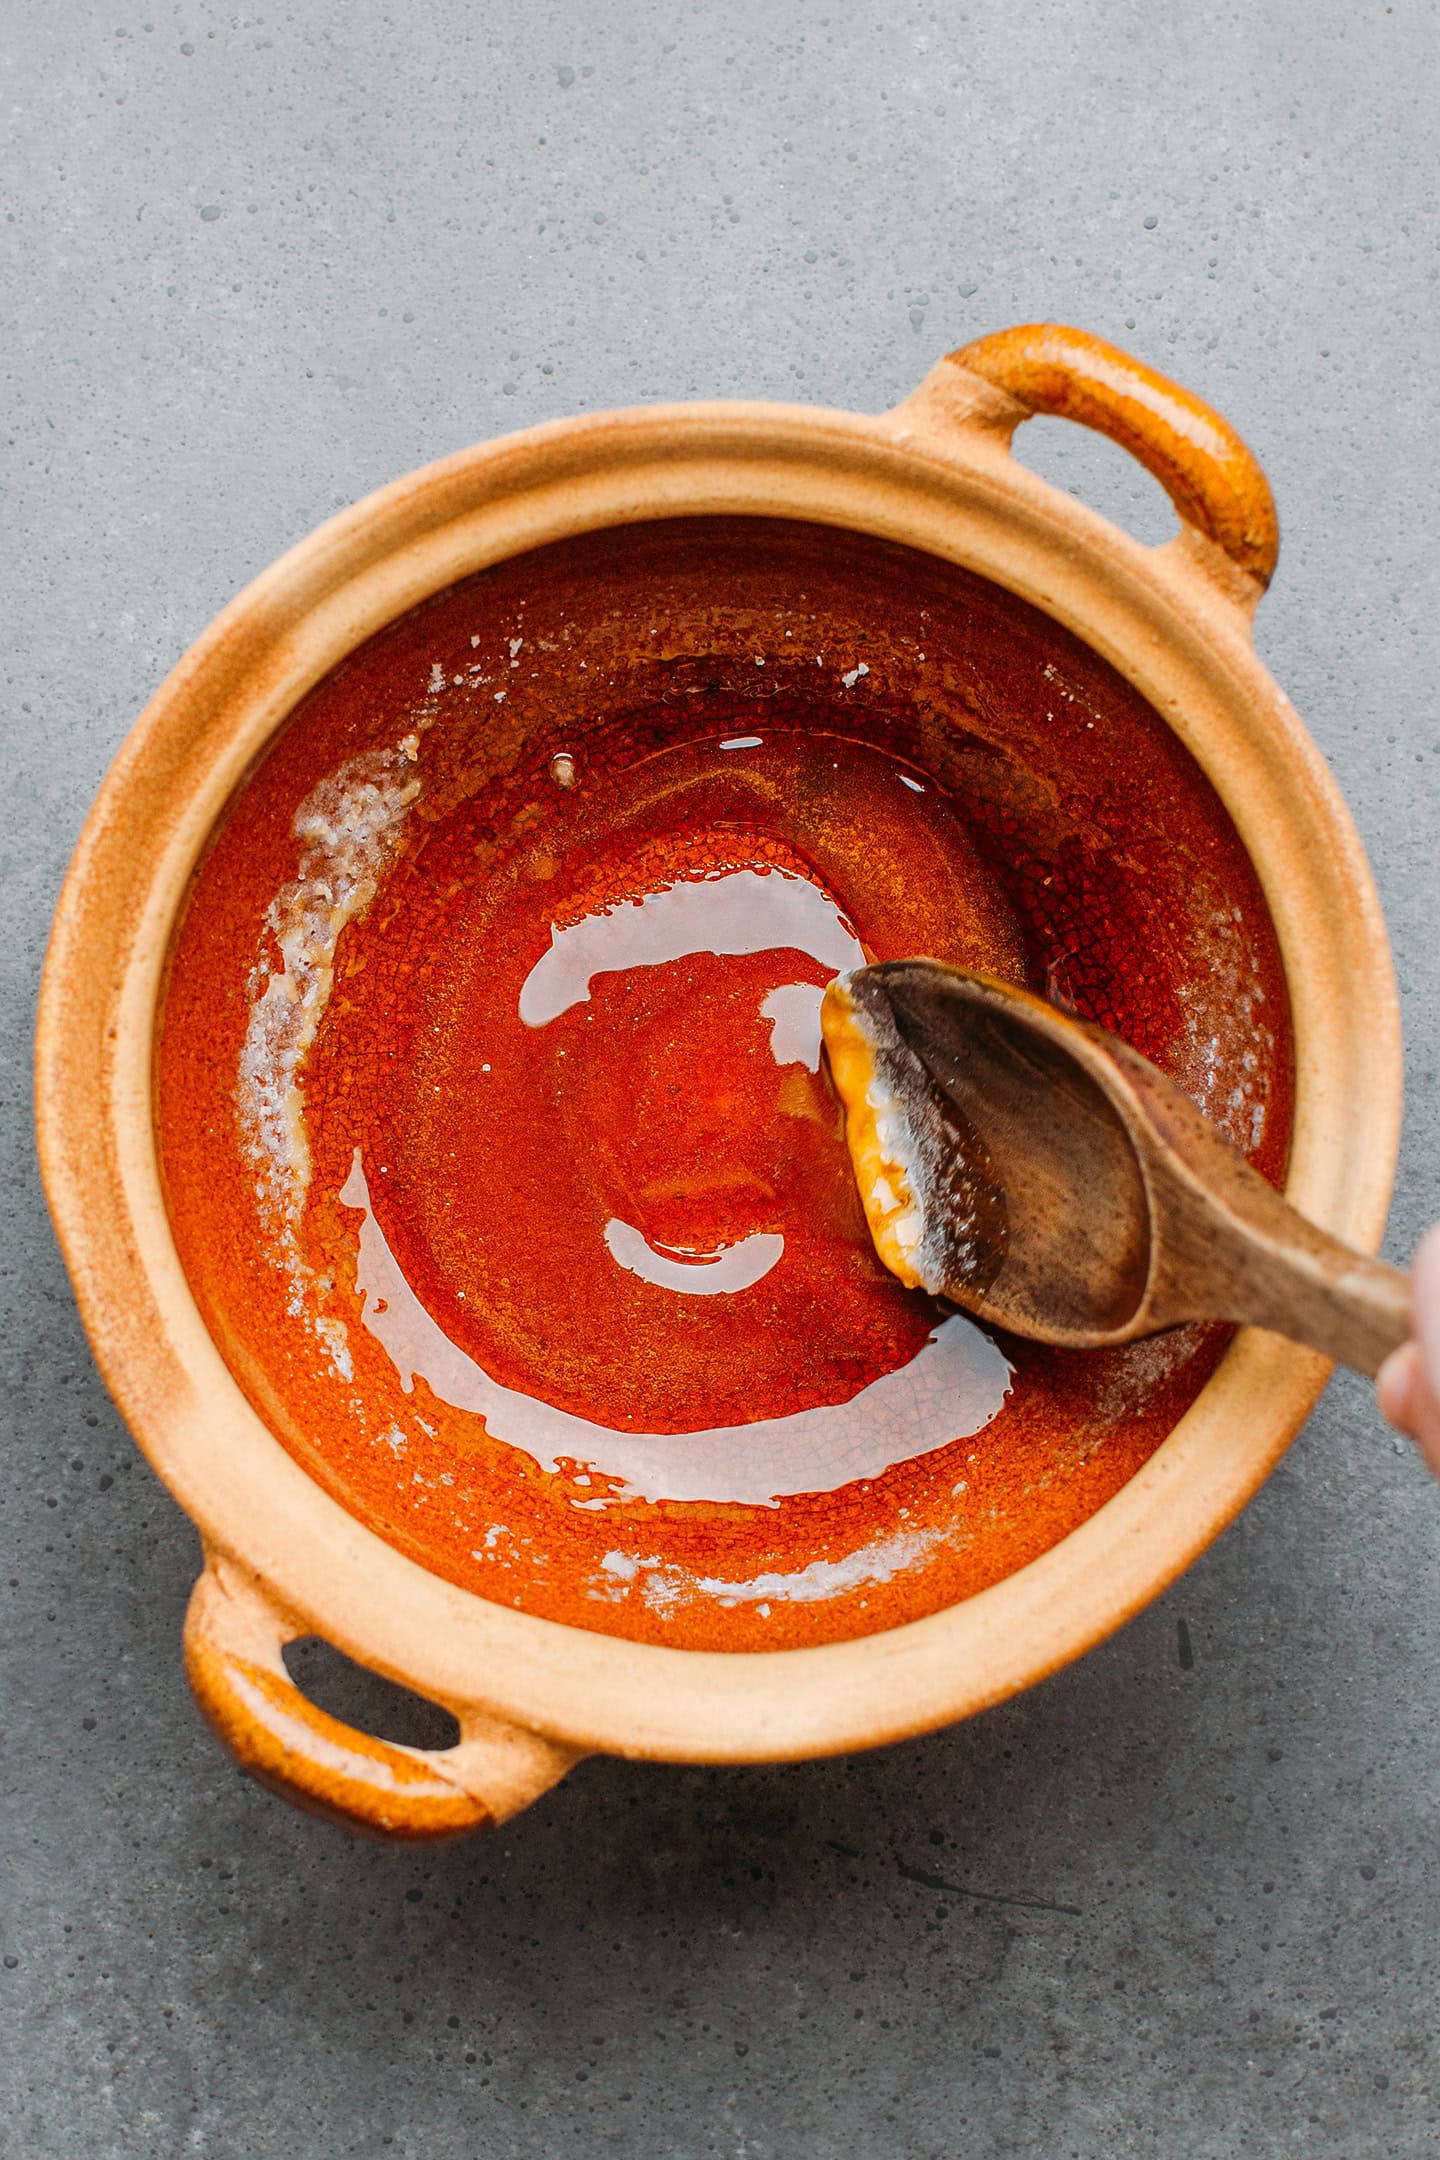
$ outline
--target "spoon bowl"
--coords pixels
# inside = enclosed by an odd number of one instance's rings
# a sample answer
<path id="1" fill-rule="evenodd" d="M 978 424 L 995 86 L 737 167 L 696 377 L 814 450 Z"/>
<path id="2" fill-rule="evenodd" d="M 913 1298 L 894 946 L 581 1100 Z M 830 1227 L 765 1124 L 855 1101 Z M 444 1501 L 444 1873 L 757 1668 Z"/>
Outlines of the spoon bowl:
<path id="1" fill-rule="evenodd" d="M 918 957 L 854 970 L 830 988 L 823 1017 L 832 1070 L 847 1108 L 847 1130 L 877 1248 L 895 1272 L 1000 1329 L 1069 1348 L 1105 1348 L 1191 1321 L 1225 1320 L 1263 1325 L 1371 1374 L 1410 1334 L 1408 1278 L 1328 1235 L 1299 1214 L 1235 1151 L 1176 1084 L 1122 1040 L 1013 984 Z"/>

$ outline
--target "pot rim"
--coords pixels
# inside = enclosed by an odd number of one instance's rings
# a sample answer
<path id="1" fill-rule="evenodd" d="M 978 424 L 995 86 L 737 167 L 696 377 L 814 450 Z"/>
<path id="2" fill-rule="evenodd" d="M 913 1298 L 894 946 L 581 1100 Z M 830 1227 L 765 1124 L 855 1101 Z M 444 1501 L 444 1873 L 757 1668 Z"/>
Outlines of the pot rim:
<path id="1" fill-rule="evenodd" d="M 697 1762 L 796 1758 L 895 1740 L 970 1714 L 1042 1678 L 1112 1632 L 1179 1574 L 1240 1510 L 1281 1456 L 1320 1394 L 1329 1362 L 1257 1330 L 1241 1331 L 1195 1402 L 1135 1479 L 1049 1552 L 970 1600 L 889 1632 L 804 1650 L 723 1654 L 645 1645 L 501 1607 L 445 1581 L 398 1552 L 317 1486 L 253 1411 L 214 1345 L 184 1278 L 166 1217 L 152 1128 L 151 1054 L 164 962 L 195 863 L 234 790 L 301 695 L 373 631 L 463 575 L 562 537 L 653 518 L 726 513 L 832 524 L 912 546 L 986 577 L 1049 613 L 1112 663 L 1168 722 L 1215 784 L 1256 868 L 1279 937 L 1296 1035 L 1296 1116 L 1287 1195 L 1326 1228 L 1372 1250 L 1383 1229 L 1398 1146 L 1401 1078 L 1398 1002 L 1380 907 L 1356 829 L 1318 751 L 1254 652 L 1249 623 L 1259 588 L 1191 527 L 1158 549 L 1141 545 L 1010 457 L 1008 420 L 965 370 L 943 360 L 909 400 L 880 417 L 793 405 L 724 402 L 640 407 L 552 423 L 458 453 L 383 488 L 321 526 L 244 589 L 182 658 L 136 721 L 88 817 L 60 897 L 42 983 L 37 1040 L 37 1115 L 42 1176 L 83 1319 L 101 1369 L 144 1453 L 199 1528 L 210 1556 L 232 1564 L 294 1634 L 317 1632 L 360 1661 L 445 1704 L 494 1716 L 572 1748 Z"/>

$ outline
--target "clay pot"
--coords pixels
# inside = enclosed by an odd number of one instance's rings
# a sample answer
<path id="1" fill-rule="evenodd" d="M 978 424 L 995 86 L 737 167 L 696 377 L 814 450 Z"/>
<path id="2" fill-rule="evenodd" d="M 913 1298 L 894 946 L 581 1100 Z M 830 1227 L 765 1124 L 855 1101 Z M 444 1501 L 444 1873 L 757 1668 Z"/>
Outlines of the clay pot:
<path id="1" fill-rule="evenodd" d="M 1040 325 L 988 337 L 941 362 L 903 404 L 879 418 L 780 405 L 719 404 L 648 408 L 557 423 L 466 452 L 404 479 L 329 522 L 229 606 L 162 685 L 120 754 L 86 826 L 58 908 L 42 993 L 38 1050 L 39 1143 L 47 1192 L 88 1332 L 105 1376 L 148 1458 L 201 1530 L 207 1559 L 186 1623 L 187 1670 L 204 1712 L 247 1769 L 292 1799 L 355 1827 L 410 1838 L 444 1836 L 506 1818 L 592 1750 L 681 1762 L 791 1759 L 885 1742 L 964 1716 L 1038 1680 L 1113 1630 L 1177 1575 L 1254 1493 L 1312 1407 L 1329 1369 L 1322 1359 L 1252 1330 L 1236 1336 L 1184 1415 L 1128 1482 L 1051 1548 L 963 1601 L 869 1636 L 758 1654 L 671 1647 L 564 1624 L 488 1601 L 399 1550 L 321 1487 L 251 1406 L 211 1334 L 178 1254 L 157 1164 L 153 1070 L 164 973 L 195 872 L 238 787 L 299 701 L 365 640 L 456 580 L 554 542 L 659 519 L 791 520 L 901 545 L 1038 611 L 1116 672 L 1170 728 L 1213 786 L 1259 883 L 1289 995 L 1295 1100 L 1286 1189 L 1294 1204 L 1336 1233 L 1372 1250 L 1384 1224 L 1398 1137 L 1401 1055 L 1391 963 L 1373 886 L 1352 824 L 1314 745 L 1252 651 L 1250 619 L 1276 562 L 1277 528 L 1265 478 L 1235 433 L 1197 400 L 1123 354 L 1075 331 Z M 1063 413 L 1122 442 L 1168 489 L 1182 526 L 1165 547 L 1143 547 L 1011 459 L 1011 434 L 1033 412 Z M 287 1676 L 281 1647 L 309 1633 L 444 1705 L 459 1719 L 460 1745 L 429 1754 L 362 1736 L 316 1709 Z"/>

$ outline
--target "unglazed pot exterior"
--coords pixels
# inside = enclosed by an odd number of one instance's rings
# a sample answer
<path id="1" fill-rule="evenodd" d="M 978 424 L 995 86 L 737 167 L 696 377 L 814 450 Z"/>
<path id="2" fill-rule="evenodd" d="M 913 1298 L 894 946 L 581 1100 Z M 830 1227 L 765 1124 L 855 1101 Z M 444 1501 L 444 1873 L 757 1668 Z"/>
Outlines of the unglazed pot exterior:
<path id="1" fill-rule="evenodd" d="M 901 406 L 878 417 L 757 403 L 655 407 L 558 423 L 480 447 L 412 475 L 330 521 L 230 606 L 164 683 L 121 752 L 86 826 L 58 909 L 42 994 L 37 1061 L 41 1167 L 85 1323 L 106 1378 L 148 1457 L 201 1530 L 207 1557 L 186 1624 L 187 1669 L 204 1712 L 247 1769 L 304 1806 L 384 1835 L 444 1836 L 505 1818 L 592 1750 L 687 1762 L 793 1758 L 881 1743 L 966 1715 L 1030 1684 L 1102 1638 L 1171 1581 L 1246 1503 L 1309 1412 L 1329 1370 L 1322 1359 L 1254 1330 L 1237 1336 L 1188 1411 L 1130 1481 L 1051 1550 L 960 1603 L 884 1632 L 802 1649 L 742 1653 L 681 1649 L 593 1632 L 492 1603 L 410 1559 L 320 1488 L 255 1411 L 213 1342 L 177 1256 L 156 1160 L 153 1070 L 163 973 L 196 866 L 241 782 L 300 700 L 361 642 L 455 580 L 554 541 L 663 518 L 789 519 L 901 543 L 1003 587 L 1061 624 L 1123 676 L 1172 729 L 1218 794 L 1258 877 L 1284 966 L 1293 1024 L 1295 1100 L 1287 1195 L 1327 1229 L 1373 1250 L 1384 1224 L 1399 1131 L 1399 1031 L 1389 949 L 1360 843 L 1321 759 L 1251 647 L 1250 618 L 1276 561 L 1275 513 L 1260 468 L 1223 420 L 1116 349 L 1054 325 L 989 337 L 941 362 Z M 1009 454 L 1014 428 L 1036 411 L 1062 413 L 1122 441 L 1168 488 L 1182 527 L 1165 547 L 1145 548 L 1029 472 Z M 356 1734 L 311 1705 L 286 1674 L 282 1646 L 310 1632 L 454 1711 L 460 1744 L 427 1754 Z"/>

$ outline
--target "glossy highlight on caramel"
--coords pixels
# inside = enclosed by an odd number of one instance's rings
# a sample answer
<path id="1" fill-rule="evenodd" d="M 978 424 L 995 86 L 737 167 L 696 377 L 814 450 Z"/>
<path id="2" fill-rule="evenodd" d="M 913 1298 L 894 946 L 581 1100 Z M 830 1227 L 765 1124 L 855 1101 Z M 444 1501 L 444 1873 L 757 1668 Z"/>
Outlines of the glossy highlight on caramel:
<path id="1" fill-rule="evenodd" d="M 1289 1138 L 1288 1026 L 1274 941 L 1246 859 L 1208 786 L 1153 713 L 1094 655 L 998 589 L 900 549 L 804 527 L 699 519 L 566 544 L 466 581 L 384 632 L 311 694 L 238 800 L 200 873 L 172 964 L 159 1057 L 159 1134 L 176 1239 L 213 1331 L 245 1388 L 312 1474 L 404 1551 L 480 1593 L 592 1628 L 709 1648 L 760 1648 L 864 1633 L 954 1601 L 1045 1549 L 1138 1468 L 1213 1367 L 1218 1343 L 1190 1335 L 1084 1360 L 991 1340 L 885 1275 L 873 1256 L 818 1051 L 819 992 L 842 965 L 919 950 L 1031 982 L 1128 1034 L 1231 1122 L 1273 1176 Z"/>

